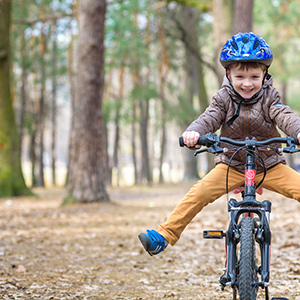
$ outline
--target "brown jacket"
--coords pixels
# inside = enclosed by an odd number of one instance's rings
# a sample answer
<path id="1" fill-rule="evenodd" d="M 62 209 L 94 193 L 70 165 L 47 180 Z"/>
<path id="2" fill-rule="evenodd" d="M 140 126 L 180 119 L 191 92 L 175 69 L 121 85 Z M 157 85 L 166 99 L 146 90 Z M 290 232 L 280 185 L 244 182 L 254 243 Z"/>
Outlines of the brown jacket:
<path id="1" fill-rule="evenodd" d="M 273 80 L 272 76 L 268 74 L 261 90 L 255 99 L 241 104 L 239 115 L 231 125 L 226 124 L 236 113 L 240 99 L 235 93 L 233 87 L 226 77 L 225 78 L 221 89 L 212 97 L 212 102 L 205 112 L 198 117 L 198 119 L 191 123 L 186 131 L 195 131 L 202 135 L 210 132 L 214 132 L 221 128 L 220 135 L 238 140 L 243 140 L 247 137 L 251 138 L 255 137 L 258 141 L 280 136 L 277 127 L 287 135 L 294 137 L 300 132 L 300 119 L 288 106 L 281 104 L 281 97 L 278 91 L 272 86 Z M 258 148 L 257 151 L 264 161 L 266 168 L 270 168 L 279 163 L 286 163 L 282 154 L 277 151 L 264 148 Z M 231 166 L 241 172 L 244 172 L 245 157 L 245 153 L 241 151 L 232 159 Z M 216 154 L 215 163 L 217 164 L 222 162 L 227 164 L 233 152 Z M 257 166 L 257 172 L 264 171 L 261 165 L 258 161 Z"/>

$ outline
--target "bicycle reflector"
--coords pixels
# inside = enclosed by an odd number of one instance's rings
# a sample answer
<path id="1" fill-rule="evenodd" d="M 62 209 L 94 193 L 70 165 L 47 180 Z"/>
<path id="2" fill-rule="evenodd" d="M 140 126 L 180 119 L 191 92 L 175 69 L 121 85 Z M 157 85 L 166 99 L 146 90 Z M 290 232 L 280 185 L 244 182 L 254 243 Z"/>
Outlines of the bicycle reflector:
<path id="1" fill-rule="evenodd" d="M 203 231 L 203 238 L 212 239 L 221 239 L 227 235 L 222 231 L 214 230 L 205 230 L 207 231 Z"/>

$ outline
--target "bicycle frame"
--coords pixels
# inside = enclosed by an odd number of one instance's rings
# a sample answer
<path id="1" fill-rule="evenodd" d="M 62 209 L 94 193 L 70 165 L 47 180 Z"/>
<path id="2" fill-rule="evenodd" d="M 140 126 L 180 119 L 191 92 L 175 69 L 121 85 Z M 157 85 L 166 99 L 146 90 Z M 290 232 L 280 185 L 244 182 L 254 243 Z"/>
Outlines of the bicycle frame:
<path id="1" fill-rule="evenodd" d="M 260 202 L 256 201 L 256 180 L 255 159 L 251 154 L 247 153 L 245 169 L 245 189 L 243 197 L 243 201 L 238 202 L 236 199 L 230 199 L 228 204 L 229 220 L 229 226 L 226 235 L 226 270 L 227 276 L 223 276 L 220 280 L 221 285 L 224 287 L 229 283 L 231 287 L 238 287 L 236 272 L 236 250 L 239 239 L 239 229 L 238 225 L 240 216 L 244 214 L 250 215 L 254 214 L 258 216 L 260 221 L 255 234 L 257 243 L 259 243 L 261 252 L 261 267 L 259 272 L 261 273 L 261 282 L 254 283 L 263 288 L 269 286 L 270 262 L 270 256 L 271 234 L 269 223 L 269 217 L 271 210 L 271 202 L 267 200 Z"/>

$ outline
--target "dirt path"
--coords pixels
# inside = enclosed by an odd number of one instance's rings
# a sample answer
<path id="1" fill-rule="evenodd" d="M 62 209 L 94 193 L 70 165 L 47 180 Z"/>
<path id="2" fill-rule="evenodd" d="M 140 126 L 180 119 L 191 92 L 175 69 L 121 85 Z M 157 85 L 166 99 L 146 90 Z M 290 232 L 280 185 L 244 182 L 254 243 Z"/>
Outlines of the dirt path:
<path id="1" fill-rule="evenodd" d="M 150 257 L 141 247 L 137 238 L 138 234 L 148 228 L 156 228 L 159 223 L 163 222 L 189 186 L 179 185 L 175 187 L 168 186 L 149 188 L 134 188 L 110 191 L 113 204 L 78 205 L 60 208 L 63 190 L 38 191 L 39 199 L 0 199 L 0 299 L 152 299 L 231 299 L 230 290 L 221 291 L 218 282 L 224 263 L 224 241 L 213 241 L 201 239 L 203 229 L 227 229 L 226 198 L 220 199 L 205 209 L 188 227 L 179 242 L 173 247 L 168 247 L 165 252 L 155 257 Z M 272 259 L 272 280 L 270 290 L 271 296 L 284 296 L 290 299 L 300 299 L 300 238 L 299 234 L 300 224 L 300 204 L 265 191 L 263 197 L 273 200 L 272 228 L 273 236 Z M 257 299 L 264 299 L 262 292 Z"/>

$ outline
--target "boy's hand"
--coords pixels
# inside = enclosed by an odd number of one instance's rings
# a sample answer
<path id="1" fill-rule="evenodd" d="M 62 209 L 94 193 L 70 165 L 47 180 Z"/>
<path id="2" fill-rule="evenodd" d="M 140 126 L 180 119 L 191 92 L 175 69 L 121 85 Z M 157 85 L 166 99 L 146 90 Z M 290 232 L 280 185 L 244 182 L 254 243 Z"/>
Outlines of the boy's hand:
<path id="1" fill-rule="evenodd" d="M 184 143 L 187 147 L 194 148 L 201 148 L 201 146 L 196 144 L 200 136 L 201 135 L 197 132 L 193 131 L 187 131 L 182 134 L 182 135 L 184 142 Z M 300 139 L 300 136 L 299 137 Z"/>

